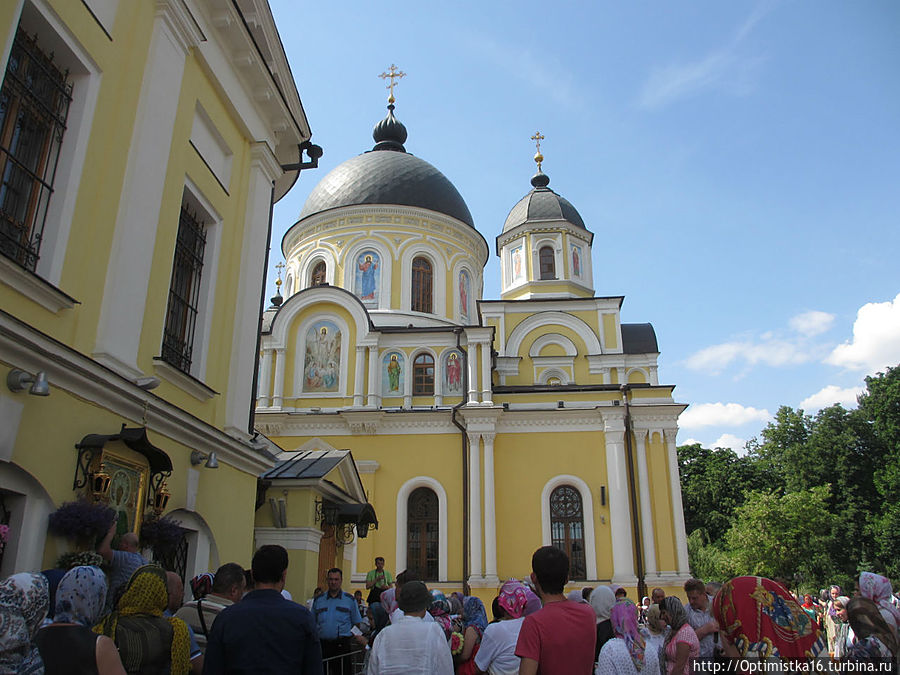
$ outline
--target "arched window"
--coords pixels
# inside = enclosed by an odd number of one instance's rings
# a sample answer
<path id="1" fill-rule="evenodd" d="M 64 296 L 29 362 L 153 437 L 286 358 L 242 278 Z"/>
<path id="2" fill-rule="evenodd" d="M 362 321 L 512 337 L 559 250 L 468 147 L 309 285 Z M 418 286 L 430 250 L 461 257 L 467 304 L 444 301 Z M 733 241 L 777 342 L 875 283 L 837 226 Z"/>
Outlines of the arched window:
<path id="1" fill-rule="evenodd" d="M 425 257 L 416 257 L 412 263 L 412 287 L 411 310 L 416 311 L 431 313 L 433 312 L 432 295 L 432 285 L 433 275 L 431 263 Z"/>
<path id="2" fill-rule="evenodd" d="M 551 280 L 556 279 L 555 264 L 555 259 L 552 247 L 548 246 L 540 247 L 539 253 L 540 271 L 540 280 Z"/>
<path id="3" fill-rule="evenodd" d="M 581 495 L 575 487 L 568 485 L 561 485 L 553 490 L 550 497 L 551 541 L 552 545 L 565 552 L 569 558 L 570 564 L 569 578 L 573 580 L 583 580 L 587 578 L 586 571 L 583 510 Z"/>
<path id="4" fill-rule="evenodd" d="M 414 572 L 424 581 L 433 581 L 438 579 L 439 538 L 438 533 L 438 498 L 434 491 L 426 487 L 419 487 L 410 494 L 408 501 L 407 540 L 407 570 Z"/>
<path id="5" fill-rule="evenodd" d="M 326 273 L 327 269 L 325 261 L 319 261 L 314 267 L 311 276 L 310 286 L 316 286 L 326 284 Z"/>
<path id="6" fill-rule="evenodd" d="M 434 395 L 434 359 L 430 354 L 422 353 L 415 358 L 413 366 L 413 395 Z"/>

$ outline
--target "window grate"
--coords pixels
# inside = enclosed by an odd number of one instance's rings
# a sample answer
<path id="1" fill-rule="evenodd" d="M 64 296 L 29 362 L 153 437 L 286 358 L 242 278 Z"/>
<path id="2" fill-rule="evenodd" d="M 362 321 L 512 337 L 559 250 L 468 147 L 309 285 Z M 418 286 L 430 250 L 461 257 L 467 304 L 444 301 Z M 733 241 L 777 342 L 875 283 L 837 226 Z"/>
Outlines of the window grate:
<path id="1" fill-rule="evenodd" d="M 29 37 L 20 28 L 14 40 L 0 94 L 0 252 L 32 272 L 36 269 L 50 197 L 52 193 L 67 116 L 72 99 L 72 85 L 68 81 L 68 72 L 60 70 L 38 46 L 36 37 Z"/>
<path id="2" fill-rule="evenodd" d="M 438 517 L 438 500 L 434 490 L 420 486 L 411 493 L 408 500 L 407 569 L 415 572 L 420 579 L 428 581 L 438 580 L 439 538 Z"/>
<path id="3" fill-rule="evenodd" d="M 583 507 L 580 493 L 574 487 L 567 485 L 562 485 L 552 491 L 550 498 L 551 532 L 552 545 L 565 552 L 569 558 L 570 564 L 569 578 L 575 580 L 581 580 L 586 579 L 586 566 L 584 540 Z"/>
<path id="4" fill-rule="evenodd" d="M 206 241 L 206 230 L 199 218 L 186 207 L 182 206 L 177 236 L 161 357 L 167 362 L 180 370 L 189 373 L 192 361 L 193 342 L 199 303 L 200 285 Z"/>

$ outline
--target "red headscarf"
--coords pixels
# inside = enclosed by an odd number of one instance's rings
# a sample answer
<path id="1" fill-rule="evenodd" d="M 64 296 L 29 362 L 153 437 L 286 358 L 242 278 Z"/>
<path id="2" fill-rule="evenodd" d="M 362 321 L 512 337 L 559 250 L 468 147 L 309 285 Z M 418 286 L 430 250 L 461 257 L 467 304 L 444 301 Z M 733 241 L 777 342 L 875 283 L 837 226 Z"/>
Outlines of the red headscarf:
<path id="1" fill-rule="evenodd" d="M 742 656 L 777 657 L 783 659 L 804 659 L 816 656 L 823 650 L 824 642 L 821 631 L 785 588 L 776 582 L 762 577 L 744 576 L 732 579 L 723 586 L 713 601 L 713 614 L 725 636 L 733 643 Z"/>

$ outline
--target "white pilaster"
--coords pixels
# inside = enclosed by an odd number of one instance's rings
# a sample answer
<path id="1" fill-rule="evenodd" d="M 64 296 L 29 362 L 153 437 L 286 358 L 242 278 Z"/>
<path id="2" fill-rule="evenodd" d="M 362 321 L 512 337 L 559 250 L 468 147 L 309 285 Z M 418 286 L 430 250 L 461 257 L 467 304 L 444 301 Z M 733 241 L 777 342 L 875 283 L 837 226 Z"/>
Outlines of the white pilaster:
<path id="1" fill-rule="evenodd" d="M 470 580 L 482 581 L 482 542 L 481 509 L 480 434 L 476 433 L 468 433 L 469 447 L 469 528 L 470 550 Z"/>
<path id="2" fill-rule="evenodd" d="M 161 219 L 165 218 L 164 229 L 173 233 L 178 227 L 179 213 L 177 209 L 161 212 L 167 172 L 159 167 L 167 167 L 188 48 L 203 38 L 179 2 L 156 3 L 156 13 L 145 70 L 137 75 L 142 84 L 114 231 L 103 294 L 97 335 L 93 352 L 96 359 L 130 379 L 144 374 L 137 367 L 139 345 L 145 318 L 146 303 L 152 271 L 153 255 Z M 162 329 L 160 325 L 159 334 L 161 345 Z"/>
<path id="3" fill-rule="evenodd" d="M 368 386 L 367 407 L 372 408 L 378 407 L 379 402 L 379 398 L 377 390 L 378 360 L 378 350 L 377 346 L 368 346 L 369 365 L 368 370 Z"/>
<path id="4" fill-rule="evenodd" d="M 635 430 L 638 478 L 638 488 L 640 499 L 640 508 L 642 543 L 644 562 L 644 571 L 646 576 L 656 576 L 658 572 L 655 553 L 655 541 L 650 494 L 649 477 L 646 455 L 647 430 Z"/>
<path id="5" fill-rule="evenodd" d="M 286 361 L 284 348 L 276 348 L 274 351 L 275 365 L 275 377 L 273 389 L 272 407 L 281 408 L 283 404 L 283 398 L 285 374 L 285 363 Z"/>
<path id="6" fill-rule="evenodd" d="M 667 450 L 669 469 L 670 490 L 671 494 L 676 544 L 676 551 L 679 575 L 689 575 L 689 570 L 685 523 L 680 484 L 680 474 L 678 466 L 676 443 L 677 428 L 664 430 L 664 434 Z"/>
<path id="7" fill-rule="evenodd" d="M 279 162 L 267 144 L 256 143 L 252 146 L 247 201 L 244 216 L 237 294 L 228 302 L 234 309 L 234 315 L 226 407 L 225 430 L 239 433 L 247 428 L 248 415 L 251 403 L 253 368 L 255 362 L 259 323 L 245 319 L 259 314 L 260 291 L 264 278 L 265 245 L 272 201 L 272 188 L 274 181 L 282 172 Z"/>
<path id="8" fill-rule="evenodd" d="M 467 360 L 468 370 L 468 405 L 476 405 L 478 395 L 477 372 L 477 352 L 476 345 L 470 343 L 468 350 L 468 356 Z"/>
<path id="9" fill-rule="evenodd" d="M 355 374 L 354 383 L 354 392 L 353 403 L 354 407 L 363 407 L 363 395 L 365 360 L 365 346 L 357 344 L 356 349 Z"/>
<path id="10" fill-rule="evenodd" d="M 485 342 L 480 345 L 481 359 L 481 380 L 482 392 L 481 396 L 483 405 L 489 406 L 493 406 L 492 397 L 491 366 L 491 342 Z"/>
<path id="11" fill-rule="evenodd" d="M 613 563 L 613 581 L 624 585 L 635 582 L 633 542 L 628 496 L 628 483 L 625 457 L 624 428 L 624 415 L 620 413 L 616 414 L 604 413 L 606 447 L 607 476 L 609 499 L 610 520 Z"/>
<path id="12" fill-rule="evenodd" d="M 497 550 L 495 512 L 494 456 L 494 443 L 495 433 L 481 433 L 484 444 L 484 517 L 485 563 L 485 581 L 491 583 L 498 583 L 497 568 Z"/>
<path id="13" fill-rule="evenodd" d="M 272 349 L 264 349 L 260 361 L 259 390 L 257 396 L 257 405 L 260 407 L 269 407 L 271 399 L 271 377 L 272 359 L 273 353 Z"/>
<path id="14" fill-rule="evenodd" d="M 413 370 L 411 358 L 407 360 L 407 365 L 404 369 L 404 380 L 403 385 L 404 389 L 403 394 L 403 408 L 410 409 L 412 405 L 412 390 Z"/>

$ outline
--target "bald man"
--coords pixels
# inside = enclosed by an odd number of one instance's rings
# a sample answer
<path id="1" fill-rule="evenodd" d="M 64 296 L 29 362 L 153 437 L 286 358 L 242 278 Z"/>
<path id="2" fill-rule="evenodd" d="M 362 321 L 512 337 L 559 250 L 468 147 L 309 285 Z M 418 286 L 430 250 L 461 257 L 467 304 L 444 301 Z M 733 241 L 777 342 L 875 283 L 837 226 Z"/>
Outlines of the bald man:
<path id="1" fill-rule="evenodd" d="M 150 562 L 139 553 L 139 541 L 137 535 L 132 532 L 124 533 L 119 541 L 118 550 L 113 550 L 111 546 L 112 540 L 116 533 L 116 522 L 113 523 L 96 550 L 110 566 L 109 585 L 107 596 L 107 610 L 113 609 L 118 598 L 120 588 L 126 584 L 135 570 Z"/>

